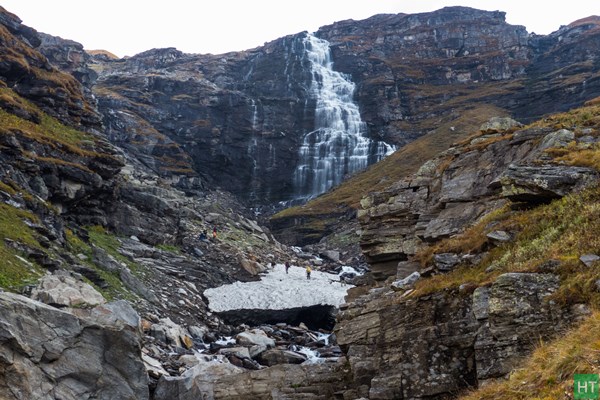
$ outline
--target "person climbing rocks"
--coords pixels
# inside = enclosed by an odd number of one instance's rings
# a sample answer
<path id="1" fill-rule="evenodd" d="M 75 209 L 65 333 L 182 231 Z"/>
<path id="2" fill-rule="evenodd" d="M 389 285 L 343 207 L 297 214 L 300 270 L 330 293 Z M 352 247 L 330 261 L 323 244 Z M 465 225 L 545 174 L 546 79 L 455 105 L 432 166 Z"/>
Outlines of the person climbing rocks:
<path id="1" fill-rule="evenodd" d="M 217 230 L 216 226 L 214 227 L 213 228 L 212 236 L 215 241 L 217 238 Z"/>
<path id="2" fill-rule="evenodd" d="M 205 230 L 201 232 L 199 236 L 199 240 L 204 242 L 208 242 L 207 231 Z"/>
<path id="3" fill-rule="evenodd" d="M 287 275 L 290 267 L 290 264 L 287 260 L 285 263 L 285 271 Z"/>
<path id="4" fill-rule="evenodd" d="M 310 266 L 311 265 L 307 265 L 306 270 L 306 275 L 308 280 L 310 280 L 310 278 L 312 270 Z"/>

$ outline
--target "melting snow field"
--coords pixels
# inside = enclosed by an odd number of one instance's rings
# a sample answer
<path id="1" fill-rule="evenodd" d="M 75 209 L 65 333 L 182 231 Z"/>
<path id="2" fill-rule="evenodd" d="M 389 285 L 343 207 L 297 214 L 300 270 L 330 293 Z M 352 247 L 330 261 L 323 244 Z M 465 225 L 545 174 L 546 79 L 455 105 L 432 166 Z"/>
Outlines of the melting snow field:
<path id="1" fill-rule="evenodd" d="M 346 291 L 353 286 L 340 283 L 338 275 L 320 272 L 313 269 L 310 280 L 306 279 L 306 273 L 304 268 L 293 266 L 289 269 L 289 274 L 285 274 L 285 268 L 283 264 L 278 264 L 262 277 L 260 281 L 242 283 L 238 282 L 207 290 L 203 292 L 209 301 L 209 308 L 216 312 L 240 309 L 269 309 L 276 310 L 300 307 L 307 307 L 317 305 L 327 305 L 338 306 L 343 303 Z"/>

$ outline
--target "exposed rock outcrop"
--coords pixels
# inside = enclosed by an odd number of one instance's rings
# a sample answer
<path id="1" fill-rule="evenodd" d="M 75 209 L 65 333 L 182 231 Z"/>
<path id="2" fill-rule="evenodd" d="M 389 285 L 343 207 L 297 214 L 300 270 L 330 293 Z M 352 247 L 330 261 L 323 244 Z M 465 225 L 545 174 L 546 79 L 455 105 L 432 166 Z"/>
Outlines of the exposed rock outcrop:
<path id="1" fill-rule="evenodd" d="M 140 338 L 138 325 L 132 325 L 126 320 L 120 320 L 110 323 L 92 322 L 20 296 L 2 292 L 0 298 L 0 389 L 3 398 L 16 400 L 57 398 L 77 400 L 86 399 L 122 399 L 141 400 L 149 398 L 148 380 L 140 352 Z"/>
<path id="2" fill-rule="evenodd" d="M 330 399 L 344 387 L 345 382 L 340 379 L 340 370 L 343 366 L 326 364 L 309 366 L 289 365 L 278 365 L 259 371 L 242 372 L 234 367 L 213 363 L 196 367 L 185 374 L 182 378 L 161 380 L 155 393 L 154 400 L 164 400 L 176 398 L 182 400 L 193 400 L 204 397 L 210 399 L 266 399 L 277 398 L 300 399 L 310 398 L 321 399 Z"/>
<path id="3" fill-rule="evenodd" d="M 57 275 L 48 275 L 42 278 L 32 291 L 31 298 L 56 307 L 95 306 L 106 302 L 103 296 L 90 285 L 67 274 L 59 274 Z"/>
<path id="4" fill-rule="evenodd" d="M 0 7 L 0 20 L 2 33 L 0 37 L 0 57 L 2 61 L 0 69 L 0 75 L 5 86 L 12 89 L 22 96 L 31 100 L 47 113 L 57 118 L 68 125 L 90 128 L 100 128 L 100 117 L 96 109 L 90 102 L 89 91 L 84 89 L 70 72 L 75 72 L 74 68 L 63 69 L 67 64 L 74 63 L 83 64 L 78 56 L 68 56 L 69 62 L 55 65 L 45 56 L 41 54 L 42 38 L 34 29 L 21 24 L 21 19 Z M 82 55 L 82 46 L 70 41 L 70 48 L 77 51 Z M 59 59 L 66 53 L 62 53 Z"/>
<path id="5" fill-rule="evenodd" d="M 488 282 L 476 284 L 468 277 L 469 269 L 481 268 L 482 258 L 496 246 L 506 245 L 515 239 L 515 233 L 496 228 L 497 221 L 484 217 L 502 209 L 527 209 L 596 185 L 600 177 L 595 168 L 570 166 L 551 156 L 567 149 L 586 148 L 582 127 L 575 127 L 579 134 L 563 129 L 523 128 L 514 123 L 507 130 L 487 124 L 480 133 L 456 145 L 423 165 L 415 175 L 394 185 L 385 192 L 373 193 L 363 199 L 359 217 L 363 230 L 361 245 L 379 283 L 370 289 L 356 288 L 339 315 L 335 331 L 340 346 L 349 359 L 355 384 L 369 386 L 369 399 L 446 398 L 468 387 L 478 387 L 490 380 L 506 377 L 535 345 L 536 340 L 555 337 L 588 312 L 586 305 L 556 302 L 552 297 L 559 289 L 558 261 L 545 260 L 535 272 L 509 272 L 490 276 Z M 470 250 L 449 252 L 437 244 L 448 243 L 479 221 L 484 229 L 468 231 L 480 241 Z M 436 289 L 434 282 L 429 290 L 426 281 L 433 275 L 448 275 L 464 279 L 450 288 Z M 505 256 L 486 264 L 485 273 L 489 273 L 510 262 Z M 451 274 L 459 266 L 465 274 Z"/>
<path id="6" fill-rule="evenodd" d="M 558 286 L 558 278 L 550 274 L 509 273 L 502 275 L 489 287 L 480 287 L 472 293 L 460 293 L 456 291 L 447 291 L 405 300 L 403 292 L 396 292 L 384 288 L 372 290 L 370 294 L 359 298 L 340 313 L 336 330 L 337 340 L 350 362 L 354 385 L 369 385 L 369 399 L 386 399 L 443 398 L 467 386 L 476 386 L 487 379 L 502 377 L 511 371 L 522 357 L 541 339 L 553 336 L 569 325 L 577 313 L 566 310 L 546 299 Z"/>
<path id="7" fill-rule="evenodd" d="M 543 139 L 555 134 L 542 127 L 516 131 L 512 128 L 493 137 L 485 134 L 462 145 L 451 148 L 434 159 L 424 164 L 415 176 L 396 183 L 387 191 L 369 195 L 362 200 L 363 210 L 359 210 L 358 217 L 363 227 L 361 245 L 376 277 L 382 280 L 396 274 L 397 264 L 415 254 L 420 247 L 457 233 L 483 215 L 505 204 L 507 199 L 536 203 L 544 203 L 597 182 L 598 173 L 592 168 L 553 164 L 546 159 Z M 452 262 L 447 254 L 442 261 L 440 253 L 437 264 L 440 270 L 448 270 L 461 261 L 455 254 Z"/>

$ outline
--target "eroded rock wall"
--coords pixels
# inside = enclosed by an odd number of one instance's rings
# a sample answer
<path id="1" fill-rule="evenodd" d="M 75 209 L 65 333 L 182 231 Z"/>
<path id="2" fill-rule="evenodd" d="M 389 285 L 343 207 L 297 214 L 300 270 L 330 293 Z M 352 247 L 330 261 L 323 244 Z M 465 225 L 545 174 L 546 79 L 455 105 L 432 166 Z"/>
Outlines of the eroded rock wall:
<path id="1" fill-rule="evenodd" d="M 551 274 L 523 273 L 508 273 L 499 276 L 490 287 L 481 287 L 475 290 L 448 290 L 414 298 L 406 298 L 403 292 L 396 292 L 388 288 L 375 289 L 351 303 L 339 314 L 336 332 L 338 342 L 349 359 L 353 384 L 368 391 L 370 399 L 396 399 L 445 398 L 456 394 L 467 387 L 475 387 L 488 379 L 502 377 L 509 373 L 528 352 L 541 340 L 554 336 L 571 323 L 578 314 L 546 300 L 558 287 L 558 277 Z"/>

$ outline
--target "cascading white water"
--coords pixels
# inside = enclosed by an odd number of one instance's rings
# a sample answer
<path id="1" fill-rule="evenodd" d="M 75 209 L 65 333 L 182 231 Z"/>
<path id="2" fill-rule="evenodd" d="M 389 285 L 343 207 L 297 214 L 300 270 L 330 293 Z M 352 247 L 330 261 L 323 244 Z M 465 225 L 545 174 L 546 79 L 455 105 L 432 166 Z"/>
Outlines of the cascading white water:
<path id="1" fill-rule="evenodd" d="M 366 124 L 362 121 L 358 107 L 353 100 L 355 85 L 347 76 L 334 70 L 328 42 L 310 34 L 304 39 L 305 53 L 311 66 L 312 80 L 309 94 L 316 102 L 314 130 L 305 135 L 299 153 L 299 162 L 294 174 L 295 195 L 296 199 L 309 198 L 322 193 L 341 182 L 344 176 L 363 169 L 394 151 L 394 147 L 384 142 L 376 142 L 365 136 Z"/>

